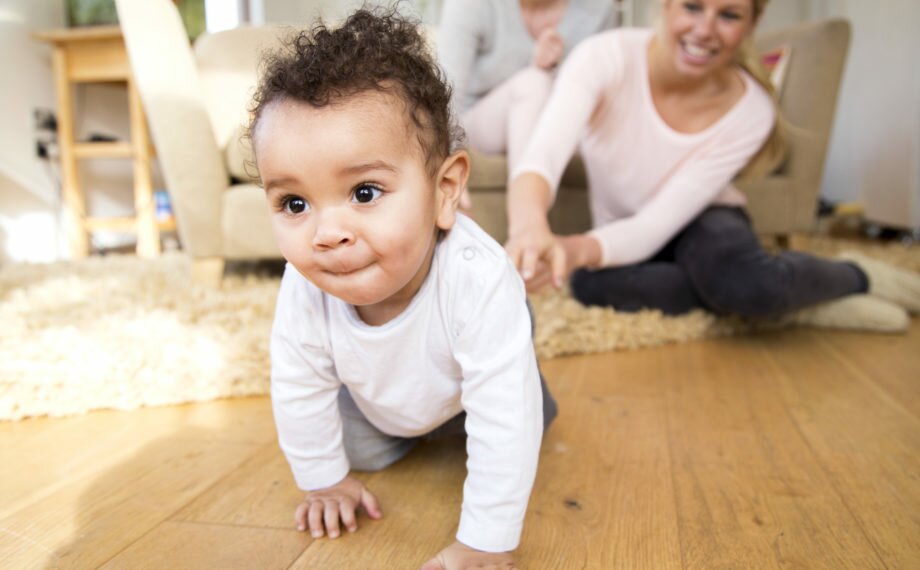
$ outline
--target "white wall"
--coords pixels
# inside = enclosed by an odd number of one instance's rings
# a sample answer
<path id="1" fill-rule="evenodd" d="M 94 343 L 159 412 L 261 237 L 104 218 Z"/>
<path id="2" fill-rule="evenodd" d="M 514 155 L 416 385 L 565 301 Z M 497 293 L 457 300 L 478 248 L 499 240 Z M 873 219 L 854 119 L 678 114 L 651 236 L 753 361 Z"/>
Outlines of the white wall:
<path id="1" fill-rule="evenodd" d="M 58 183 L 46 164 L 35 157 L 35 137 L 32 114 L 36 106 L 57 110 L 53 79 L 50 46 L 31 38 L 33 31 L 63 27 L 65 23 L 65 0 L 0 0 L 0 105 L 0 195 L 0 261 L 20 261 L 43 262 L 66 257 L 68 251 L 59 234 L 58 219 L 60 204 Z M 100 216 L 124 216 L 133 213 L 132 172 L 129 160 L 84 160 L 79 163 L 82 186 L 87 199 L 88 212 Z M 74 108 L 75 116 L 79 118 L 75 132 L 79 139 L 96 132 L 128 139 L 129 131 L 126 91 L 124 85 L 77 85 Z M 103 248 L 134 242 L 133 237 L 122 234 L 96 233 L 93 242 Z"/>
<path id="2" fill-rule="evenodd" d="M 251 13 L 261 13 L 265 22 L 298 25 L 305 25 L 315 20 L 318 15 L 322 15 L 327 20 L 334 21 L 344 18 L 352 11 L 363 4 L 374 5 L 391 5 L 391 0 L 251 0 Z M 425 22 L 436 23 L 440 8 L 441 0 L 416 0 L 402 3 L 414 10 L 417 15 L 424 16 Z"/>
<path id="3" fill-rule="evenodd" d="M 34 156 L 33 109 L 37 107 L 54 108 L 54 96 L 51 71 L 51 49 L 33 41 L 29 35 L 35 27 L 59 27 L 64 23 L 64 2 L 30 2 L 26 0 L 0 0 L 0 84 L 0 166 L 0 262 L 13 259 L 44 261 L 55 259 L 58 253 L 54 208 L 57 198 L 55 187 L 43 163 Z"/>
<path id="4" fill-rule="evenodd" d="M 920 36 L 917 31 L 920 20 L 920 3 L 916 0 L 886 0 L 882 2 L 867 2 L 863 0 L 814 0 L 814 17 L 846 17 L 852 22 L 853 34 L 848 63 L 841 93 L 822 193 L 829 198 L 843 200 L 860 200 L 865 204 L 867 219 L 887 226 L 920 229 L 920 65 L 917 58 L 920 53 Z"/>

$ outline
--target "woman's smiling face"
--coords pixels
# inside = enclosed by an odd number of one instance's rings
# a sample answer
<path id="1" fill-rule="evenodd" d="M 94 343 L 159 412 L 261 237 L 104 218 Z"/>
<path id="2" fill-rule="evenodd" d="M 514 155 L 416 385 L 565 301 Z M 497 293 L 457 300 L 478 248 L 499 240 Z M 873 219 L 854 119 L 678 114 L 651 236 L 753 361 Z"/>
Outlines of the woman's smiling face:
<path id="1" fill-rule="evenodd" d="M 663 43 L 676 70 L 684 75 L 700 78 L 710 75 L 734 63 L 736 54 L 742 43 L 751 33 L 755 25 L 754 0 L 666 0 L 663 15 Z"/>

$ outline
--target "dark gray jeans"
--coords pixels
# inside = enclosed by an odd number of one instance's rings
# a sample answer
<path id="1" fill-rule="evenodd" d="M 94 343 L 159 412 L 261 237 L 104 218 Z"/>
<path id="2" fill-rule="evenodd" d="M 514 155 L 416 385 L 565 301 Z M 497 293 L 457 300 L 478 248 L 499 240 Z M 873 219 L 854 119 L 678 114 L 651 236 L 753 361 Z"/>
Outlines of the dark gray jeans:
<path id="1" fill-rule="evenodd" d="M 572 295 L 585 305 L 611 306 L 618 310 L 632 312 L 647 308 L 658 309 L 667 314 L 676 315 L 700 308 L 719 314 L 733 314 L 745 317 L 774 317 L 811 305 L 868 290 L 868 277 L 853 263 L 833 261 L 798 252 L 787 251 L 774 256 L 763 249 L 744 210 L 738 207 L 716 206 L 707 209 L 689 224 L 650 260 L 634 265 L 597 270 L 578 269 L 571 278 Z"/>

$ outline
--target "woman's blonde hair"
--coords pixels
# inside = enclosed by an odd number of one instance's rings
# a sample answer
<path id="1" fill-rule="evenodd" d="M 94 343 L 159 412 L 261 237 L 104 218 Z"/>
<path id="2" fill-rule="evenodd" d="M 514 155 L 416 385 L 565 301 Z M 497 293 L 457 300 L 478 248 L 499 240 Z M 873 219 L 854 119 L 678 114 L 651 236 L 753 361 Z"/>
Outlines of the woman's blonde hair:
<path id="1" fill-rule="evenodd" d="M 738 178 L 747 179 L 757 178 L 768 174 L 778 167 L 786 156 L 787 146 L 786 135 L 787 129 L 785 120 L 781 113 L 777 95 L 769 74 L 763 65 L 761 55 L 754 46 L 752 38 L 749 36 L 740 47 L 736 55 L 736 62 L 743 69 L 769 93 L 774 104 L 776 118 L 773 129 L 761 148 L 748 162 L 738 175 Z M 752 0 L 754 25 L 756 25 L 769 0 Z"/>

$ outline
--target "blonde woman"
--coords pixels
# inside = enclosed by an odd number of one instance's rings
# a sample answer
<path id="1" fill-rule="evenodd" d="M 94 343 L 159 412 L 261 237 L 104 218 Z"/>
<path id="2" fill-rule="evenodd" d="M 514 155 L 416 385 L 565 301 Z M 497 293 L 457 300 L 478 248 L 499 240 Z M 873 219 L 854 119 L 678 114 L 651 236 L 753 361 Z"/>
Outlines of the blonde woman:
<path id="1" fill-rule="evenodd" d="M 698 308 L 750 317 L 775 317 L 827 301 L 868 292 L 855 307 L 868 312 L 866 327 L 905 328 L 908 319 L 902 307 L 920 311 L 920 277 L 869 261 L 830 261 L 791 251 L 772 256 L 762 249 L 745 212 L 743 195 L 730 184 L 743 169 L 758 170 L 783 148 L 771 87 L 757 66 L 748 42 L 768 0 L 664 0 L 659 28 L 607 31 L 583 42 L 566 61 L 526 151 L 512 173 L 508 199 L 509 240 L 505 247 L 532 291 L 552 282 L 558 288 L 570 275 L 572 293 L 583 304 L 609 306 L 628 312 L 651 307 L 675 315 Z M 588 234 L 553 236 L 546 216 L 565 165 L 577 147 L 588 172 L 593 228 Z M 823 316 L 834 320 L 835 303 L 829 303 Z"/>
<path id="2" fill-rule="evenodd" d="M 472 148 L 488 154 L 507 154 L 510 166 L 514 167 L 550 94 L 554 70 L 571 48 L 590 35 L 613 27 L 615 20 L 614 3 L 610 0 L 446 0 L 438 33 L 438 59 L 453 87 L 453 106 Z"/>

